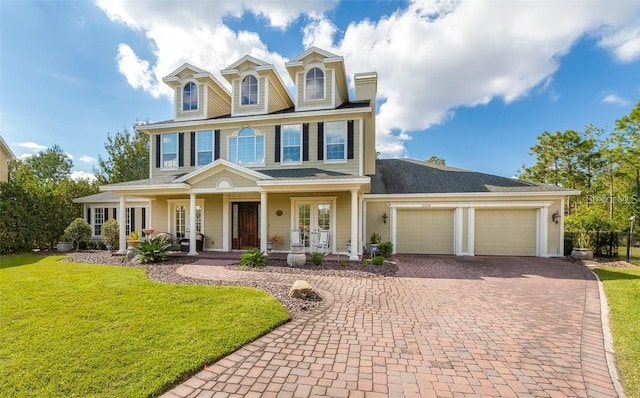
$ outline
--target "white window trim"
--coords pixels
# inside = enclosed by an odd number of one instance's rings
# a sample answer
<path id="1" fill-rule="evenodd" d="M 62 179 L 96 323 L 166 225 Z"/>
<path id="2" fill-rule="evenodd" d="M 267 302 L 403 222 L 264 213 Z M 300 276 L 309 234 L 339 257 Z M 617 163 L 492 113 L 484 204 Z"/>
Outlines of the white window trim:
<path id="1" fill-rule="evenodd" d="M 240 93 L 239 98 L 239 105 L 241 108 L 244 107 L 255 107 L 260 105 L 260 81 L 259 77 L 252 73 L 246 73 L 245 75 L 240 78 L 239 85 L 239 89 Z M 242 89 L 243 83 L 243 81 L 249 76 L 253 76 L 256 80 L 256 103 L 252 104 L 244 104 L 242 103 L 243 93 Z"/>
<path id="2" fill-rule="evenodd" d="M 198 112 L 200 109 L 199 104 L 200 106 L 199 96 L 200 88 L 197 82 L 193 80 L 188 80 L 190 81 L 186 81 L 184 85 L 182 85 L 181 90 L 181 101 L 180 106 L 181 112 L 186 113 L 191 113 Z M 194 83 L 196 88 L 196 109 L 184 110 L 184 91 L 185 87 L 190 83 Z"/>
<path id="3" fill-rule="evenodd" d="M 333 121 L 325 122 L 323 134 L 324 134 L 323 141 L 323 146 L 324 146 L 323 150 L 324 154 L 323 158 L 324 163 L 332 164 L 343 163 L 347 163 L 348 136 L 347 129 L 347 121 L 346 120 L 342 121 Z M 327 159 L 327 123 L 344 123 L 344 155 L 343 159 Z"/>
<path id="4" fill-rule="evenodd" d="M 303 100 L 306 102 L 316 102 L 325 101 L 327 98 L 327 76 L 326 69 L 321 65 L 315 64 L 308 65 L 303 74 Z M 316 98 L 314 99 L 308 98 L 307 91 L 307 74 L 314 68 L 321 70 L 323 74 L 324 85 L 323 90 L 323 96 L 320 98 Z"/>
<path id="5" fill-rule="evenodd" d="M 168 206 L 167 213 L 167 218 L 168 222 L 167 227 L 167 231 L 171 231 L 172 235 L 175 235 L 175 206 L 181 205 L 185 206 L 185 221 L 187 224 L 190 220 L 189 219 L 190 210 L 189 212 L 189 200 L 179 199 L 167 199 Z M 200 206 L 201 210 L 201 229 L 200 233 L 204 234 L 205 228 L 205 212 L 204 199 L 196 199 L 196 206 Z M 187 234 L 187 230 L 185 225 L 185 235 Z M 188 231 L 190 232 L 191 227 L 190 225 Z M 177 239 L 176 235 L 173 237 Z"/>
<path id="6" fill-rule="evenodd" d="M 195 146 L 195 168 L 199 168 L 207 166 L 210 163 L 202 165 L 199 165 L 199 157 L 200 153 L 198 146 L 198 141 L 199 143 L 198 136 L 199 134 L 205 132 L 210 132 L 212 140 L 211 145 L 211 162 L 215 161 L 214 160 L 215 148 L 215 131 L 213 130 L 199 130 L 201 131 L 196 131 L 195 143 L 191 144 Z"/>
<path id="7" fill-rule="evenodd" d="M 294 124 L 282 125 L 281 132 L 281 137 L 280 154 L 281 164 L 288 165 L 299 165 L 303 164 L 303 126 L 300 122 L 300 124 Z M 286 161 L 284 155 L 284 147 L 285 149 L 284 140 L 284 130 L 285 126 L 299 126 L 300 144 L 299 146 L 300 150 L 300 155 L 299 160 L 293 161 Z"/>
<path id="8" fill-rule="evenodd" d="M 96 222 L 96 210 L 100 209 L 102 212 L 102 221 L 100 225 L 99 223 L 100 226 L 104 225 L 105 221 L 104 207 L 91 207 L 91 215 L 92 215 L 91 219 L 92 237 L 102 237 L 101 228 L 100 230 L 100 234 L 95 234 L 95 229 L 96 225 L 98 225 Z"/>
<path id="9" fill-rule="evenodd" d="M 177 132 L 175 133 L 165 133 L 161 134 L 161 138 L 160 140 L 161 146 L 160 150 L 161 162 L 161 170 L 178 170 L 179 168 L 179 137 Z M 166 135 L 175 135 L 176 139 L 176 162 L 177 166 L 173 167 L 166 167 L 164 164 L 164 154 L 165 156 L 164 147 L 164 136 Z"/>
<path id="10" fill-rule="evenodd" d="M 248 126 L 244 126 L 236 131 L 231 135 L 227 137 L 227 159 L 231 162 L 239 165 L 245 167 L 258 167 L 265 166 L 266 162 L 266 146 L 267 144 L 266 135 L 259 130 Z M 237 163 L 232 162 L 231 157 L 231 148 L 230 141 L 233 139 L 238 139 L 239 133 L 245 128 L 249 128 L 253 130 L 254 134 L 254 144 L 255 142 L 255 137 L 262 136 L 263 138 L 263 162 L 259 163 L 247 163 L 243 164 Z M 254 156 L 255 154 L 255 143 L 254 145 Z M 236 152 L 238 147 L 236 145 Z"/>

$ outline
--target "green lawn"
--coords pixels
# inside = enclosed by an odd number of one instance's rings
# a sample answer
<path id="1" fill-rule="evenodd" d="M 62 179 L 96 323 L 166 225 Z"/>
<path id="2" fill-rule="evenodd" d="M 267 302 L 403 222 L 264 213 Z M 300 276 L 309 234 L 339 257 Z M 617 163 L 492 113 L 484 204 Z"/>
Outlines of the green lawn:
<path id="1" fill-rule="evenodd" d="M 603 282 L 610 309 L 616 357 L 628 397 L 640 398 L 640 347 L 640 297 L 640 269 L 616 268 L 599 268 L 595 271 Z"/>
<path id="2" fill-rule="evenodd" d="M 277 300 L 262 291 L 250 288 L 173 285 L 156 283 L 147 279 L 143 270 L 123 267 L 59 262 L 60 257 L 46 257 L 30 255 L 0 257 L 0 397 L 81 397 L 94 396 L 117 397 L 142 397 L 158 394 L 188 375 L 288 320 L 287 311 Z"/>

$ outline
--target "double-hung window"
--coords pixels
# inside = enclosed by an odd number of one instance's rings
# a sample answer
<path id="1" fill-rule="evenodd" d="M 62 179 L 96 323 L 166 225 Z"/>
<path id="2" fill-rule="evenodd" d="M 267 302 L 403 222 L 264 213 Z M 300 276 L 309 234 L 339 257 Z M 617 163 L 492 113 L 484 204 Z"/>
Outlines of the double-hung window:
<path id="1" fill-rule="evenodd" d="M 346 121 L 338 121 L 336 122 L 326 122 L 324 126 L 325 141 L 325 155 L 324 159 L 327 161 L 346 160 L 347 128 Z"/>
<path id="2" fill-rule="evenodd" d="M 284 125 L 282 128 L 282 163 L 298 163 L 302 162 L 302 152 L 301 148 L 302 140 L 302 125 L 298 124 L 293 125 Z"/>
<path id="3" fill-rule="evenodd" d="M 128 237 L 130 235 L 131 231 L 131 212 L 135 211 L 134 208 L 126 208 L 125 215 L 126 219 L 125 224 L 125 233 Z"/>
<path id="4" fill-rule="evenodd" d="M 104 208 L 94 208 L 94 218 L 93 228 L 94 226 L 93 235 L 96 236 L 101 236 L 101 228 L 104 222 Z"/>
<path id="5" fill-rule="evenodd" d="M 231 162 L 243 165 L 263 165 L 265 161 L 264 152 L 264 136 L 257 133 L 251 128 L 245 127 L 240 131 L 236 137 L 229 137 L 229 159 Z"/>
<path id="6" fill-rule="evenodd" d="M 206 165 L 212 162 L 213 158 L 213 133 L 210 129 L 206 131 L 201 131 L 197 132 L 196 145 L 196 166 L 198 167 Z"/>
<path id="7" fill-rule="evenodd" d="M 189 82 L 184 86 L 183 91 L 183 111 L 197 110 L 198 106 L 198 91 L 197 86 L 194 82 Z"/>
<path id="8" fill-rule="evenodd" d="M 241 87 L 241 105 L 254 105 L 258 103 L 258 82 L 256 77 L 252 75 L 248 75 L 242 80 Z"/>
<path id="9" fill-rule="evenodd" d="M 307 72 L 305 84 L 306 88 L 306 100 L 312 100 L 323 99 L 325 95 L 324 90 L 325 83 L 324 74 L 322 70 L 316 67 L 317 68 L 313 68 Z"/>
<path id="10" fill-rule="evenodd" d="M 170 133 L 168 134 L 162 134 L 162 168 L 178 168 L 178 158 L 177 154 L 178 146 L 178 133 Z"/>

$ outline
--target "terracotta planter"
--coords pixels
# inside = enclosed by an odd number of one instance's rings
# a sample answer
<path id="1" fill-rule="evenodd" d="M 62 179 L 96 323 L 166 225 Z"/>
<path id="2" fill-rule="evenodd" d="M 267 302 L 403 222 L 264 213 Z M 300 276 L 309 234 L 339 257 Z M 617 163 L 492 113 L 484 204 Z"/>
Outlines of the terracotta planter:
<path id="1" fill-rule="evenodd" d="M 593 259 L 594 255 L 592 250 L 587 248 L 573 248 L 572 252 L 571 254 L 572 258 L 580 260 L 588 260 Z"/>

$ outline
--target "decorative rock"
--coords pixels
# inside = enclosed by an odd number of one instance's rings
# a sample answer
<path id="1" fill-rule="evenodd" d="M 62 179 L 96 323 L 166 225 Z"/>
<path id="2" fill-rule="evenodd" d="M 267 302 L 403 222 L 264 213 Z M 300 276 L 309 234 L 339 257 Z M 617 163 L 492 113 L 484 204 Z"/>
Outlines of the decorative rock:
<path id="1" fill-rule="evenodd" d="M 287 256 L 287 264 L 290 266 L 303 266 L 306 262 L 306 255 L 303 251 L 302 253 L 289 253 Z"/>
<path id="2" fill-rule="evenodd" d="M 288 296 L 294 298 L 306 298 L 312 291 L 312 287 L 307 281 L 303 280 L 296 280 L 292 286 L 289 291 Z"/>

